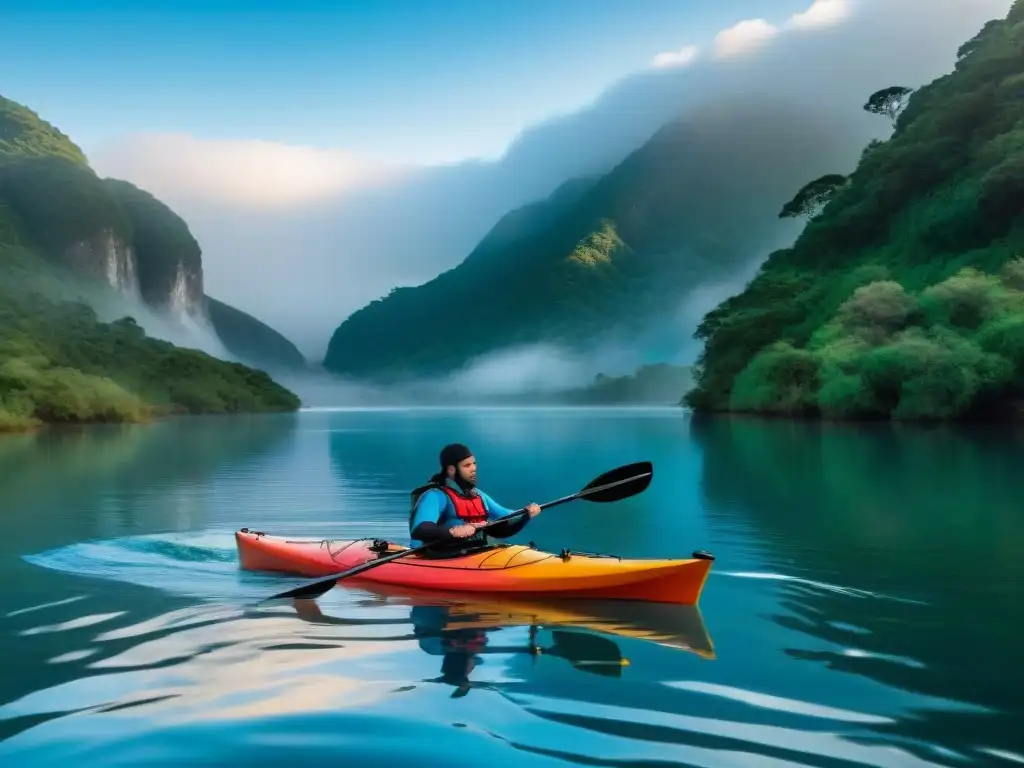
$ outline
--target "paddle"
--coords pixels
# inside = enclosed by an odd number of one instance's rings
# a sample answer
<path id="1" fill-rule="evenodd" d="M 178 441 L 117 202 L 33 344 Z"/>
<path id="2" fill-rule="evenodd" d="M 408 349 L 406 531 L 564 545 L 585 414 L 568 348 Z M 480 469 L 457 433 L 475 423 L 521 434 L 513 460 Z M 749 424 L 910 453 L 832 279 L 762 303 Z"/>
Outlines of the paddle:
<path id="1" fill-rule="evenodd" d="M 596 503 L 608 503 L 622 500 L 643 492 L 650 484 L 653 474 L 653 465 L 649 462 L 638 462 L 613 469 L 598 476 L 577 493 L 540 505 L 542 510 L 580 499 Z M 330 590 L 339 580 L 351 577 L 389 562 L 414 555 L 435 546 L 436 542 L 432 542 L 371 560 L 342 572 L 334 573 L 266 598 L 263 602 L 279 599 L 315 599 Z M 525 508 L 478 527 L 482 530 L 526 514 Z"/>

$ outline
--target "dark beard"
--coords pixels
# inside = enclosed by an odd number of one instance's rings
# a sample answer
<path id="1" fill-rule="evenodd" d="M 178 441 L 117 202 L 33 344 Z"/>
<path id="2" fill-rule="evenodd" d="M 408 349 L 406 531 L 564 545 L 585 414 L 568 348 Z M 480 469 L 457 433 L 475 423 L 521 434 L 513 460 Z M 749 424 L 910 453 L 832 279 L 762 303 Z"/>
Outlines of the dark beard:
<path id="1" fill-rule="evenodd" d="M 461 473 L 456 472 L 454 479 L 457 485 L 466 493 L 471 493 L 475 488 L 475 484 L 462 477 Z"/>

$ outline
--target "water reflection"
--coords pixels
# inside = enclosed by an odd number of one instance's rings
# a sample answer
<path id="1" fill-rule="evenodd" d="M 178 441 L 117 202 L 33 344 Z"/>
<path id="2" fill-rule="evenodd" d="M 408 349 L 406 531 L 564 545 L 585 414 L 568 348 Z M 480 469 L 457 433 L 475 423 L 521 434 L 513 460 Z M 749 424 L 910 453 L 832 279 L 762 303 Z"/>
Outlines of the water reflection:
<path id="1" fill-rule="evenodd" d="M 690 652 L 706 659 L 715 659 L 713 644 L 698 607 L 618 601 L 525 600 L 513 598 L 490 598 L 378 586 L 372 589 L 374 597 L 360 603 L 361 607 L 408 606 L 412 635 L 398 635 L 391 639 L 415 639 L 424 653 L 442 658 L 439 677 L 433 680 L 455 686 L 455 695 L 465 695 L 473 685 L 470 678 L 482 655 L 526 654 L 535 662 L 540 655 L 565 660 L 576 670 L 618 677 L 629 662 L 611 636 L 639 639 Z M 299 617 L 308 622 L 338 626 L 394 625 L 395 619 L 336 617 L 325 613 L 317 601 L 293 599 L 290 603 Z M 520 645 L 492 645 L 489 637 L 498 631 L 514 627 L 528 627 L 529 639 Z M 550 643 L 542 646 L 536 638 L 541 630 L 550 633 Z"/>
<path id="2" fill-rule="evenodd" d="M 205 484 L 220 471 L 238 472 L 275 450 L 282 453 L 297 424 L 295 413 L 251 416 L 182 418 L 146 425 L 111 425 L 47 429 L 33 434 L 3 436 L 0 440 L 0 509 L 4 510 L 7 533 L 0 542 L 0 556 L 12 545 L 20 552 L 33 551 L 71 541 L 161 529 L 182 530 L 204 525 L 208 499 Z M 46 525 L 40 525 L 40 517 L 45 515 Z"/>
<path id="3" fill-rule="evenodd" d="M 379 589 L 337 588 L 318 600 L 272 604 L 261 610 L 242 608 L 268 593 L 267 578 L 235 570 L 227 563 L 200 574 L 211 590 L 232 595 L 230 600 L 157 611 L 152 603 L 129 605 L 109 594 L 100 612 L 82 600 L 24 610 L 9 618 L 11 631 L 33 640 L 62 637 L 48 663 L 67 672 L 0 707 L 0 728 L 12 737 L 0 744 L 0 764 L 33 764 L 41 759 L 119 766 L 126 756 L 145 750 L 148 765 L 178 765 L 196 762 L 269 764 L 274 759 L 328 759 L 342 750 L 358 764 L 381 764 L 433 744 L 438 762 L 459 767 L 483 758 L 507 765 L 511 746 L 516 764 L 548 765 L 551 760 L 591 764 L 635 764 L 653 760 L 688 765 L 723 765 L 742 755 L 759 765 L 847 763 L 888 766 L 937 764 L 910 755 L 927 749 L 898 734 L 876 735 L 895 718 L 862 708 L 822 705 L 811 691 L 804 700 L 750 690 L 749 680 L 762 672 L 745 654 L 735 654 L 725 663 L 708 663 L 715 653 L 699 608 L 613 601 L 528 601 Z M 155 550 L 164 558 L 194 551 L 194 546 Z"/>
<path id="4" fill-rule="evenodd" d="M 411 637 L 416 640 L 421 651 L 430 656 L 441 658 L 439 675 L 422 682 L 445 684 L 454 688 L 452 698 L 464 696 L 474 687 L 494 687 L 487 683 L 474 682 L 470 676 L 485 655 L 509 656 L 524 653 L 535 662 L 539 656 L 562 659 L 578 670 L 591 673 L 619 677 L 623 666 L 629 663 L 613 640 L 591 632 L 543 628 L 550 623 L 542 613 L 516 619 L 510 614 L 503 614 L 485 605 L 479 607 L 463 602 L 446 604 L 440 601 L 420 600 L 412 604 L 408 619 L 412 629 Z M 314 600 L 293 600 L 296 612 L 303 620 L 315 623 L 353 626 L 352 620 L 327 616 Z M 528 626 L 528 635 L 524 642 L 513 644 L 493 644 L 491 636 L 501 630 L 517 626 Z M 538 636 L 543 632 L 550 635 L 550 644 L 542 645 Z M 369 620 L 378 624 L 391 622 Z"/>
<path id="5" fill-rule="evenodd" d="M 523 493 L 523 480 L 533 484 L 544 479 L 538 468 L 552 467 L 559 487 L 576 482 L 577 467 L 582 471 L 578 479 L 584 483 L 597 474 L 619 464 L 642 460 L 677 444 L 686 422 L 679 409 L 524 409 L 480 408 L 455 410 L 423 409 L 326 414 L 332 463 L 339 479 L 347 483 L 413 489 L 436 471 L 437 453 L 444 444 L 457 441 L 467 443 L 477 454 L 481 478 L 497 490 Z M 606 440 L 610 428 L 615 430 L 616 440 Z M 567 468 L 572 476 L 564 477 Z"/>
<path id="6" fill-rule="evenodd" d="M 0 699 L 0 766 L 57 763 L 100 765 L 270 764 L 343 759 L 358 766 L 407 762 L 449 768 L 488 763 L 517 766 L 612 765 L 986 765 L 1019 748 L 1016 634 L 1020 625 L 1021 538 L 1015 444 L 920 434 L 755 422 L 748 431 L 724 421 L 690 427 L 679 415 L 508 413 L 458 417 L 304 414 L 299 429 L 269 423 L 220 453 L 213 424 L 146 450 L 130 430 L 124 456 L 98 438 L 87 438 L 76 464 L 39 451 L 35 469 L 4 454 L 18 478 L 0 497 L 22 540 L 0 540 L 5 589 L 0 596 L 4 666 Z M 244 524 L 317 536 L 402 536 L 409 487 L 419 482 L 453 429 L 487 457 L 488 489 L 509 502 L 560 497 L 609 467 L 639 458 L 654 460 L 658 475 L 646 494 L 618 505 L 570 505 L 538 519 L 530 534 L 546 549 L 562 546 L 654 558 L 708 547 L 719 557 L 700 608 L 620 603 L 489 601 L 477 595 L 421 596 L 340 586 L 314 603 L 245 607 L 280 589 L 280 577 L 239 571 L 231 531 Z M 134 534 L 95 541 L 109 529 Z M 168 496 L 191 501 L 167 507 Z"/>
<path id="7" fill-rule="evenodd" d="M 688 606 L 660 606 L 669 610 L 645 618 L 621 602 L 591 607 L 559 600 L 555 604 L 477 600 L 456 596 L 336 589 L 329 600 L 291 602 L 259 610 L 212 604 L 194 605 L 156 614 L 139 609 L 114 611 L 102 616 L 83 614 L 80 621 L 57 620 L 49 612 L 81 603 L 35 607 L 11 617 L 21 637 L 63 633 L 63 654 L 47 660 L 66 673 L 0 706 L 0 728 L 8 738 L 0 744 L 0 762 L 14 757 L 19 765 L 44 754 L 49 760 L 80 759 L 87 753 L 103 764 L 142 736 L 156 745 L 183 728 L 200 742 L 211 737 L 205 728 L 217 722 L 233 724 L 218 739 L 239 741 L 232 749 L 259 750 L 243 723 L 265 722 L 270 729 L 286 727 L 275 721 L 296 716 L 365 717 L 368 708 L 376 720 L 395 712 L 439 726 L 456 713 L 423 715 L 432 688 L 443 688 L 449 701 L 470 694 L 513 701 L 516 694 L 548 696 L 548 685 L 561 696 L 614 700 L 614 692 L 597 692 L 580 680 L 567 688 L 559 673 L 618 682 L 630 661 L 621 642 L 658 643 L 713 658 L 713 649 L 698 610 Z M 188 762 L 194 744 L 174 744 L 165 764 Z M 417 703 L 401 703 L 410 695 Z"/>
<path id="8" fill-rule="evenodd" d="M 927 430 L 880 426 L 839 426 L 744 419 L 694 419 L 691 433 L 705 455 L 701 482 L 711 520 L 729 524 L 740 513 L 757 529 L 770 573 L 744 574 L 772 578 L 780 597 L 772 619 L 780 626 L 827 642 L 823 649 L 786 649 L 793 659 L 877 680 L 896 690 L 911 691 L 932 697 L 932 707 L 871 727 L 886 735 L 942 745 L 978 765 L 986 759 L 978 750 L 998 748 L 1024 753 L 1024 739 L 1018 726 L 1024 717 L 1024 674 L 1021 667 L 1019 628 L 1024 625 L 1024 568 L 1019 547 L 1024 538 L 1019 491 L 1020 436 L 1005 431 L 941 429 Z"/>
<path id="9" fill-rule="evenodd" d="M 76 674 L 88 674 L 88 661 L 95 649 L 72 647 L 77 638 L 93 629 L 89 622 L 109 622 L 114 614 L 144 610 L 169 610 L 185 602 L 146 586 L 164 583 L 164 574 L 146 574 L 141 566 L 137 583 L 119 586 L 113 599 L 109 595 L 110 585 L 71 577 L 26 561 L 22 556 L 79 541 L 78 548 L 105 551 L 94 539 L 127 532 L 188 529 L 202 525 L 218 498 L 209 488 L 214 477 L 223 485 L 259 471 L 259 464 L 275 451 L 286 450 L 296 422 L 293 414 L 248 417 L 179 419 L 153 424 L 57 429 L 0 438 L 0 504 L 5 532 L 0 539 L 0 634 L 0 656 L 18 663 L 3 665 L 1 699 L 13 699 Z M 105 576 L 114 565 L 101 558 L 88 562 L 77 556 L 69 551 L 69 570 L 76 575 Z M 10 629 L 35 615 L 50 617 L 27 633 Z M 0 722 L 0 739 L 6 729 Z"/>

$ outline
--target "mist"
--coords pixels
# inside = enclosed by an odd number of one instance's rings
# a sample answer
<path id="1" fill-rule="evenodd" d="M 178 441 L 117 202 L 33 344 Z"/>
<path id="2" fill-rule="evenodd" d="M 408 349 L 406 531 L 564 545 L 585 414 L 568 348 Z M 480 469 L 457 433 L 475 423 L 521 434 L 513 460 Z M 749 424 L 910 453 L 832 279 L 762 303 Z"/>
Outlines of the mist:
<path id="1" fill-rule="evenodd" d="M 283 371 L 274 375 L 275 380 L 298 394 L 306 408 L 440 406 L 457 403 L 461 406 L 491 404 L 516 395 L 553 395 L 585 387 L 593 382 L 595 371 L 611 375 L 626 375 L 635 372 L 634 356 L 626 345 L 601 347 L 582 353 L 572 353 L 554 344 L 541 343 L 504 349 L 475 359 L 461 369 L 446 375 L 409 380 L 394 384 L 371 384 L 345 378 L 321 369 L 305 372 Z"/>
<path id="2" fill-rule="evenodd" d="M 72 280 L 64 290 L 67 295 L 52 295 L 54 299 L 78 297 L 87 302 L 96 313 L 101 322 L 112 322 L 130 316 L 148 336 L 166 341 L 180 347 L 198 350 L 223 360 L 231 362 L 244 362 L 226 348 L 205 314 L 193 313 L 177 313 L 154 307 L 146 303 L 139 294 L 115 292 L 105 284 L 94 284 L 79 280 Z"/>
<path id="3" fill-rule="evenodd" d="M 614 84 L 592 104 L 578 112 L 534 126 L 518 137 L 500 160 L 418 168 L 380 168 L 325 150 L 306 150 L 323 158 L 306 194 L 302 194 L 301 164 L 280 145 L 253 146 L 243 161 L 238 154 L 203 151 L 204 175 L 188 175 L 201 140 L 135 135 L 87 150 L 99 173 L 126 179 L 156 194 L 184 217 L 203 248 L 204 281 L 210 293 L 270 324 L 294 342 L 310 360 L 320 360 L 333 329 L 353 311 L 397 286 L 417 285 L 458 264 L 506 211 L 544 197 L 569 178 L 606 172 L 671 118 L 698 114 L 713 105 L 716 111 L 743 110 L 752 95 L 784 98 L 808 124 L 843 122 L 843 135 L 820 138 L 835 148 L 831 163 L 809 163 L 798 171 L 808 180 L 824 173 L 851 171 L 866 142 L 889 135 L 887 121 L 860 110 L 869 93 L 892 84 L 919 86 L 952 68 L 957 48 L 989 19 L 1005 15 L 1011 0 L 862 0 L 842 4 L 850 13 L 836 24 L 811 26 L 780 18 L 743 28 L 739 32 L 774 30 L 774 34 L 722 36 L 718 48 L 676 58 L 682 65 L 653 67 Z M 706 294 L 695 288 L 678 316 L 691 322 L 721 289 L 708 285 Z M 290 169 L 282 196 L 242 194 L 237 190 L 259 184 L 274 189 L 282 162 Z M 489 377 L 475 372 L 462 380 L 475 386 Z M 337 184 L 323 177 L 323 165 L 336 168 Z M 785 200 L 764 200 L 773 215 Z M 835 9 L 842 0 L 819 0 L 818 5 Z M 479 371 L 496 371 L 493 362 L 481 362 Z M 680 29 L 680 49 L 690 43 Z"/>

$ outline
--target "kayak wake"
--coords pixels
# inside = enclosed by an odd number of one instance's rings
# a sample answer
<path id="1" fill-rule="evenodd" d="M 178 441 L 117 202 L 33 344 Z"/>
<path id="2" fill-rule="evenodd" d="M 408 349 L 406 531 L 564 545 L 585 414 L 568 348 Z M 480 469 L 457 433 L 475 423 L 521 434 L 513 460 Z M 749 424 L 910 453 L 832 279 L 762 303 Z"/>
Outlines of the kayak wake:
<path id="1" fill-rule="evenodd" d="M 34 565 L 72 575 L 110 580 L 146 587 L 153 587 L 179 596 L 208 599 L 246 599 L 258 594 L 270 584 L 281 581 L 270 574 L 243 573 L 239 570 L 232 532 L 202 531 L 176 534 L 170 533 L 120 537 L 111 539 L 81 542 L 38 553 L 23 556 L 24 560 Z"/>
<path id="2" fill-rule="evenodd" d="M 716 575 L 740 578 L 785 582 L 800 589 L 834 593 L 850 597 L 886 600 L 927 606 L 926 602 L 904 597 L 895 596 L 853 587 L 843 586 L 815 580 L 806 579 L 790 575 L 772 572 L 754 572 L 718 571 Z"/>

